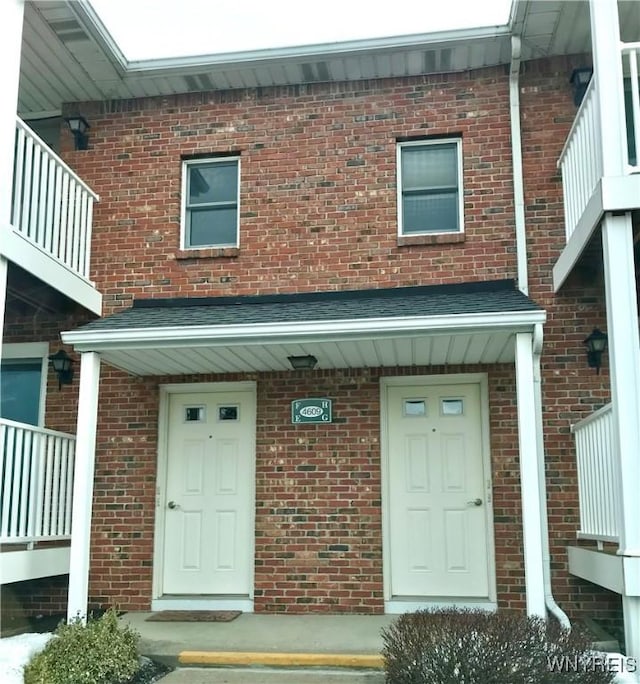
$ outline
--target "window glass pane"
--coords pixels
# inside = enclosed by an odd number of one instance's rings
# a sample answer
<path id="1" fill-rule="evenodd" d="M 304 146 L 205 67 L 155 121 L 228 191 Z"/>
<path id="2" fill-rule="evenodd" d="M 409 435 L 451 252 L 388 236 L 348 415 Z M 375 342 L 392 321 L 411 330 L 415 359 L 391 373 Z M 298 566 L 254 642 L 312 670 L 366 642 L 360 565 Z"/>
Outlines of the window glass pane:
<path id="1" fill-rule="evenodd" d="M 404 233 L 447 232 L 455 232 L 459 231 L 458 210 L 458 197 L 457 192 L 422 195 L 411 195 L 403 197 L 403 212 L 402 217 Z"/>
<path id="2" fill-rule="evenodd" d="M 188 247 L 205 246 L 234 246 L 238 243 L 236 239 L 237 225 L 237 209 L 233 207 L 220 207 L 188 211 L 189 228 L 188 233 Z"/>
<path id="3" fill-rule="evenodd" d="M 41 380 L 42 363 L 40 359 L 12 361 L 4 361 L 0 368 L 0 414 L 3 418 L 33 425 L 38 425 L 39 419 Z"/>
<path id="4" fill-rule="evenodd" d="M 403 191 L 422 188 L 457 187 L 457 152 L 455 144 L 444 144 L 442 145 L 429 145 L 422 147 L 405 146 L 402 150 L 402 181 Z"/>
<path id="5" fill-rule="evenodd" d="M 427 415 L 426 402 L 424 399 L 405 399 L 404 402 L 403 412 L 405 417 L 422 417 Z"/>
<path id="6" fill-rule="evenodd" d="M 631 165 L 636 165 L 637 163 L 635 147 L 635 140 L 636 138 L 633 119 L 633 106 L 631 90 L 631 79 L 625 79 L 625 89 L 624 93 L 625 109 L 625 115 L 627 134 L 627 148 L 629 163 Z M 640 86 L 640 81 L 638 85 Z"/>
<path id="7" fill-rule="evenodd" d="M 209 165 L 197 164 L 189 167 L 189 205 L 196 204 L 222 202 L 237 202 L 238 165 L 236 161 L 231 162 L 217 162 Z"/>

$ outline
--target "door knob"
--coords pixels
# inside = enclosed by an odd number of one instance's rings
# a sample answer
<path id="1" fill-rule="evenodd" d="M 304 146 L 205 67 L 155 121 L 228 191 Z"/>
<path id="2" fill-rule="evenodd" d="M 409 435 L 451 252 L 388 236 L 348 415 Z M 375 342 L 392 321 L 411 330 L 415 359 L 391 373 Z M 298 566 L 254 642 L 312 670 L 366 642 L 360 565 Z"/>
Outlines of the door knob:
<path id="1" fill-rule="evenodd" d="M 174 509 L 179 508 L 179 504 L 178 504 L 174 501 L 169 501 L 167 505 L 169 509 Z"/>
<path id="2" fill-rule="evenodd" d="M 472 506 L 470 505 L 477 506 L 481 506 L 482 504 L 483 503 L 481 498 L 476 498 L 476 499 L 468 501 L 467 504 L 467 505 Z"/>

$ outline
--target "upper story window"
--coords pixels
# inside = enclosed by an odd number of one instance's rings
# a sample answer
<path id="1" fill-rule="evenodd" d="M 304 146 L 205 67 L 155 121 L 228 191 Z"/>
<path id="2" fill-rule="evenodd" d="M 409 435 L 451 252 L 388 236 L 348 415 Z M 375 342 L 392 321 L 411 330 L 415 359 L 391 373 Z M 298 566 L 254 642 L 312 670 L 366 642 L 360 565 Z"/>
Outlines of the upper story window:
<path id="1" fill-rule="evenodd" d="M 461 143 L 461 139 L 440 139 L 431 141 L 420 141 L 401 143 L 397 146 L 399 236 L 444 233 L 459 233 L 463 231 L 463 197 Z"/>
<path id="2" fill-rule="evenodd" d="M 182 245 L 184 249 L 208 247 L 237 247 L 239 243 L 239 158 L 224 157 L 198 160 L 191 160 L 183 162 L 183 180 Z"/>

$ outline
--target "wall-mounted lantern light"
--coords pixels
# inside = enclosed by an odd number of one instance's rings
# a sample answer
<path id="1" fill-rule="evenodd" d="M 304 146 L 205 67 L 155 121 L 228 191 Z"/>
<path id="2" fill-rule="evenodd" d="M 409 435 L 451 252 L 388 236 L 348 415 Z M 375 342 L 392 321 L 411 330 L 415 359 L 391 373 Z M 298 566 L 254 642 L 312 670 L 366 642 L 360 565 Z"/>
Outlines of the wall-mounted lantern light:
<path id="1" fill-rule="evenodd" d="M 591 334 L 582 342 L 586 345 L 587 351 L 587 355 L 588 367 L 596 369 L 597 373 L 599 373 L 602 361 L 602 355 L 606 348 L 607 344 L 607 335 L 599 330 L 598 328 L 594 328 Z"/>
<path id="2" fill-rule="evenodd" d="M 88 150 L 88 138 L 87 131 L 90 127 L 90 126 L 84 117 L 79 114 L 69 116 L 64 119 L 69 127 L 70 130 L 74 136 L 76 150 Z"/>
<path id="3" fill-rule="evenodd" d="M 572 87 L 574 104 L 579 107 L 583 99 L 592 76 L 594 70 L 590 67 L 581 67 L 573 70 L 573 71 L 570 77 L 570 83 Z"/>
<path id="4" fill-rule="evenodd" d="M 317 358 L 312 355 L 304 355 L 300 356 L 289 356 L 288 359 L 291 365 L 294 370 L 312 370 L 316 366 L 317 362 Z"/>
<path id="5" fill-rule="evenodd" d="M 72 383 L 74 373 L 73 370 L 73 361 L 63 349 L 60 349 L 54 354 L 48 357 L 52 368 L 57 375 L 59 384 L 59 391 L 63 385 Z"/>

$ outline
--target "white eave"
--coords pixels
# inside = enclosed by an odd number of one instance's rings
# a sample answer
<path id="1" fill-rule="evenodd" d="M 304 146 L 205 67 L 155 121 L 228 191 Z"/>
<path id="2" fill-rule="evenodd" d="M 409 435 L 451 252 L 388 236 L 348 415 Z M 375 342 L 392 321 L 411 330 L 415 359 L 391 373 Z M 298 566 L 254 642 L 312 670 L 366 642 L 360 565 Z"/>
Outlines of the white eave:
<path id="1" fill-rule="evenodd" d="M 62 332 L 63 343 L 73 345 L 77 352 L 92 351 L 101 353 L 105 362 L 135 375 L 159 375 L 289 370 L 287 356 L 313 354 L 318 360 L 318 369 L 461 364 L 513 363 L 515 357 L 514 348 L 515 333 L 532 332 L 535 326 L 544 322 L 546 315 L 542 310 L 442 316 L 425 316 L 255 324 L 113 329 L 90 329 Z"/>
<path id="2" fill-rule="evenodd" d="M 189 92 L 412 76 L 433 73 L 452 72 L 506 64 L 510 61 L 510 31 L 508 26 L 500 26 L 252 51 L 150 60 L 128 61 L 87 0 L 34 0 L 26 4 L 19 111 L 23 117 L 54 111 L 64 103 L 168 95 Z"/>
<path id="3" fill-rule="evenodd" d="M 511 35 L 520 36 L 522 43 L 522 61 L 557 54 L 577 54 L 591 50 L 588 3 L 563 0 L 515 0 L 508 25 L 263 50 L 149 60 L 128 61 L 87 0 L 33 0 L 25 5 L 19 110 L 23 119 L 58 111 L 65 102 L 99 101 L 170 95 L 179 93 L 390 78 L 463 71 L 509 64 L 511 59 Z M 637 18 L 630 3 L 620 2 L 622 31 Z"/>

